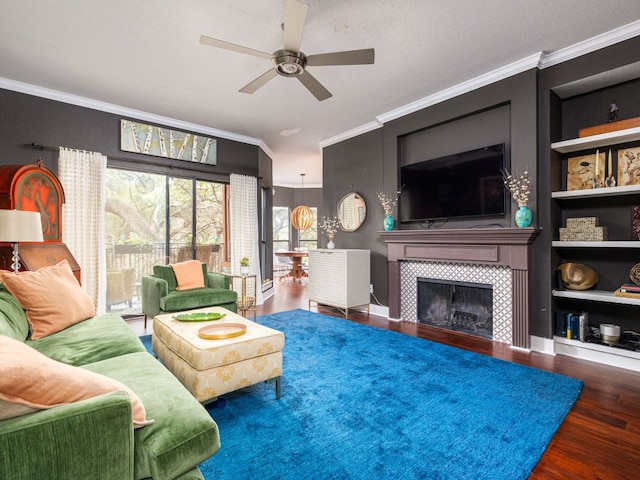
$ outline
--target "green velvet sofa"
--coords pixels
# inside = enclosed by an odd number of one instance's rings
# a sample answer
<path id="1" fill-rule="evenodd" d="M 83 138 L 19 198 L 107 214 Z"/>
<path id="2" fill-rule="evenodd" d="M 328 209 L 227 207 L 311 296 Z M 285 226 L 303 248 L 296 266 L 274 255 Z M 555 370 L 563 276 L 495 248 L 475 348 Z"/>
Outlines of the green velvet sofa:
<path id="1" fill-rule="evenodd" d="M 23 342 L 52 359 L 111 377 L 126 385 L 138 395 L 144 404 L 148 418 L 156 421 L 150 426 L 133 429 L 131 404 L 127 393 L 121 391 L 104 394 L 93 398 L 38 411 L 0 421 L 0 478 L 16 480 L 49 479 L 55 480 L 90 479 L 162 479 L 203 480 L 198 464 L 216 453 L 220 446 L 218 427 L 206 410 L 158 360 L 148 353 L 136 335 L 120 316 L 111 313 L 99 315 L 37 340 L 30 340 L 28 323 L 24 312 L 17 300 L 0 285 L 0 334 Z"/>
<path id="2" fill-rule="evenodd" d="M 141 281 L 142 293 L 142 310 L 145 316 L 145 328 L 148 318 L 153 318 L 159 314 L 183 311 L 212 306 L 219 306 L 236 313 L 237 309 L 237 293 L 230 289 L 231 279 L 229 275 L 206 271 L 207 266 L 204 262 L 202 266 L 205 284 L 205 288 L 199 288 L 188 290 L 176 290 L 177 282 L 172 266 L 167 265 L 154 265 L 152 275 L 143 276 Z"/>

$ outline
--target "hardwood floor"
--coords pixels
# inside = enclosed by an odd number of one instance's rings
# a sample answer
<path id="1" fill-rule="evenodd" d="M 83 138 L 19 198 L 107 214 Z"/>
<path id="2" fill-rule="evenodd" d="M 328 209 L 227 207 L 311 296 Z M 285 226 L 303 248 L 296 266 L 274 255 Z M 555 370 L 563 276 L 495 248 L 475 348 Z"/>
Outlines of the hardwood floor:
<path id="1" fill-rule="evenodd" d="M 390 321 L 383 317 L 358 312 L 350 313 L 351 321 L 396 331 L 540 369 L 580 379 L 584 382 L 584 388 L 578 400 L 554 437 L 542 458 L 532 473 L 529 479 L 600 479 L 640 479 L 640 373 L 619 369 L 560 355 L 552 356 L 534 352 L 528 353 L 511 349 L 507 346 L 472 336 L 450 332 L 423 325 Z M 258 308 L 258 315 L 308 307 L 307 286 L 284 281 L 276 283 L 276 294 Z M 151 333 L 151 321 L 144 330 L 142 318 L 127 321 L 138 335 Z M 341 311 L 327 307 L 320 307 L 320 313 L 343 318 Z"/>

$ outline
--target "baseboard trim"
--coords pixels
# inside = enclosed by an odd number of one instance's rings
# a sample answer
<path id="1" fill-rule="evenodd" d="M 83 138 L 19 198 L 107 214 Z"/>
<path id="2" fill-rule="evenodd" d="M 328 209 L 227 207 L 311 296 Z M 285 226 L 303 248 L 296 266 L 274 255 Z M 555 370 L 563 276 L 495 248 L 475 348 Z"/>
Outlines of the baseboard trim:
<path id="1" fill-rule="evenodd" d="M 554 337 L 554 346 L 556 354 L 565 355 L 607 365 L 639 372 L 640 370 L 640 353 L 597 344 L 582 342 L 575 340 L 571 340 L 561 337 Z"/>
<path id="2" fill-rule="evenodd" d="M 530 335 L 530 351 L 533 351 L 550 355 L 556 355 L 553 338 L 552 339 Z"/>
<path id="3" fill-rule="evenodd" d="M 390 320 L 395 321 L 401 321 L 398 319 L 391 319 L 387 317 L 389 317 L 389 307 L 387 306 L 374 304 L 370 304 L 369 307 L 369 312 L 374 315 L 381 316 L 388 318 Z"/>
<path id="4" fill-rule="evenodd" d="M 559 337 L 547 338 L 531 336 L 531 351 L 542 353 L 555 356 L 562 355 L 606 365 L 638 372 L 640 369 L 640 353 L 589 343 L 582 342 L 575 340 L 569 340 Z"/>

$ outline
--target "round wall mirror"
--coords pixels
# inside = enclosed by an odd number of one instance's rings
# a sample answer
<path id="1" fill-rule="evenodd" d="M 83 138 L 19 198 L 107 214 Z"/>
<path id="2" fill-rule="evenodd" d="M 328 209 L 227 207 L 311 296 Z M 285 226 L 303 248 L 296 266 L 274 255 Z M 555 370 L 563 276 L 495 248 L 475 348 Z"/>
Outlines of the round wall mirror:
<path id="1" fill-rule="evenodd" d="M 351 192 L 344 196 L 339 202 L 337 208 L 338 219 L 341 229 L 346 232 L 354 232 L 362 225 L 366 217 L 366 205 L 364 200 L 361 195 L 355 192 Z"/>

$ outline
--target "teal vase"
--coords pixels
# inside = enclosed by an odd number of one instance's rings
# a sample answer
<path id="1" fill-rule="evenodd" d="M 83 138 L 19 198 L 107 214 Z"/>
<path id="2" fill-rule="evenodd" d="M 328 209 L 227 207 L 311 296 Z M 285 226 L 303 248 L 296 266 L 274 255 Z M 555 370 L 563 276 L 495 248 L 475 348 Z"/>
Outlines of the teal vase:
<path id="1" fill-rule="evenodd" d="M 515 214 L 515 222 L 517 226 L 522 228 L 531 226 L 532 220 L 532 213 L 528 206 L 524 205 L 519 207 Z"/>
<path id="2" fill-rule="evenodd" d="M 387 215 L 384 220 L 384 223 L 383 221 L 385 231 L 390 231 L 394 229 L 395 222 L 392 216 L 391 215 Z"/>

